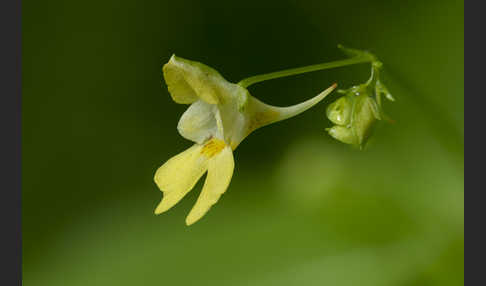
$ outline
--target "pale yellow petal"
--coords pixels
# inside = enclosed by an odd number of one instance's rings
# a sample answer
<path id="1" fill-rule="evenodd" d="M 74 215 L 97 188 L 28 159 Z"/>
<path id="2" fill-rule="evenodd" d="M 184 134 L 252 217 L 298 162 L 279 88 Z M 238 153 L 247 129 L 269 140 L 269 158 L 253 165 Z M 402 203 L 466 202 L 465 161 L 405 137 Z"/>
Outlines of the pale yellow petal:
<path id="1" fill-rule="evenodd" d="M 165 80 L 168 86 L 169 92 L 175 102 L 183 104 L 189 104 L 201 99 L 211 104 L 218 104 L 231 92 L 232 84 L 227 81 L 214 69 L 201 63 L 184 59 L 173 55 L 168 62 L 163 67 L 163 72 Z"/>
<path id="2" fill-rule="evenodd" d="M 203 146 L 196 144 L 183 152 L 171 158 L 157 170 L 154 179 L 156 184 L 163 193 L 163 199 L 157 207 L 154 214 L 159 214 L 169 209 L 182 199 L 194 186 L 208 168 L 208 157 L 203 154 Z"/>
<path id="3" fill-rule="evenodd" d="M 191 225 L 205 215 L 210 208 L 217 202 L 220 197 L 226 190 L 231 180 L 234 168 L 234 162 L 232 150 L 228 145 L 222 151 L 215 155 L 209 160 L 208 167 L 208 174 L 202 191 L 195 205 L 189 214 L 186 219 L 186 224 Z"/>
<path id="4" fill-rule="evenodd" d="M 177 128 L 181 136 L 187 139 L 195 142 L 201 144 L 212 137 L 223 137 L 222 132 L 219 132 L 219 128 L 216 117 L 219 112 L 215 105 L 209 104 L 201 100 L 197 100 L 186 110 L 179 120 Z"/>

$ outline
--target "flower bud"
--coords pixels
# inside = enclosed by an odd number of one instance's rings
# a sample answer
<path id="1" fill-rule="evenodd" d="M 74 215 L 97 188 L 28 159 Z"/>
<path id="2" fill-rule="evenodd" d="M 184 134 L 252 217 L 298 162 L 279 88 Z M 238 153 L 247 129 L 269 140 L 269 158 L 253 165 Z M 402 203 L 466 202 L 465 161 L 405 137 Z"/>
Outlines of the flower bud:
<path id="1" fill-rule="evenodd" d="M 351 112 L 352 106 L 352 102 L 345 96 L 343 96 L 328 106 L 326 113 L 329 120 L 335 124 L 340 125 L 346 125 L 349 123 L 350 119 Z"/>
<path id="2" fill-rule="evenodd" d="M 350 128 L 343 126 L 336 125 L 331 128 L 326 129 L 331 136 L 336 139 L 346 144 L 357 145 L 358 145 L 357 138 Z"/>
<path id="3" fill-rule="evenodd" d="M 327 118 L 336 125 L 326 130 L 332 137 L 344 143 L 359 146 L 363 146 L 369 137 L 376 121 L 380 119 L 380 114 L 378 106 L 366 84 L 353 87 L 345 92 L 346 94 L 329 105 L 326 111 Z"/>
<path id="4" fill-rule="evenodd" d="M 355 99 L 356 100 L 352 127 L 357 138 L 358 145 L 362 146 L 370 136 L 372 130 L 377 119 L 376 114 L 373 109 L 374 101 L 372 98 L 365 94 Z"/>
<path id="5" fill-rule="evenodd" d="M 394 99 L 386 87 L 379 79 L 380 71 L 382 67 L 382 63 L 369 53 L 357 50 L 339 47 L 349 54 L 359 56 L 372 56 L 371 75 L 367 82 L 352 87 L 346 90 L 338 90 L 338 92 L 345 95 L 329 105 L 326 111 L 327 118 L 336 125 L 325 130 L 334 138 L 344 143 L 362 147 L 366 143 L 370 136 L 377 120 L 385 119 L 391 121 L 382 111 L 381 95 L 385 95 L 386 100 L 394 101 Z"/>

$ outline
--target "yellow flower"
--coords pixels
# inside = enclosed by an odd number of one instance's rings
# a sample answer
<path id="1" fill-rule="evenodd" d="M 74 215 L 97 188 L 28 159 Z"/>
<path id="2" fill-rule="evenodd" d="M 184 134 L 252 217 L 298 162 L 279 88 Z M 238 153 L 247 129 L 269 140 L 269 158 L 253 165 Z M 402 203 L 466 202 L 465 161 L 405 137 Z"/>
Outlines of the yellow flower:
<path id="1" fill-rule="evenodd" d="M 171 158 L 157 170 L 154 179 L 158 187 L 163 193 L 162 200 L 155 210 L 155 214 L 163 213 L 179 202 L 194 186 L 207 170 L 208 174 L 199 198 L 186 219 L 186 224 L 191 225 L 202 217 L 218 200 L 226 190 L 231 180 L 234 167 L 233 152 L 243 139 L 256 129 L 266 125 L 292 117 L 308 109 L 326 97 L 336 87 L 336 83 L 313 98 L 299 104 L 288 107 L 279 107 L 268 105 L 251 96 L 248 91 L 243 85 L 231 83 L 226 80 L 215 70 L 203 64 L 178 57 L 173 55 L 163 69 L 164 78 L 168 86 L 169 93 L 175 102 L 181 104 L 191 104 L 179 121 L 177 128 L 181 136 L 196 143 L 192 147 Z"/>

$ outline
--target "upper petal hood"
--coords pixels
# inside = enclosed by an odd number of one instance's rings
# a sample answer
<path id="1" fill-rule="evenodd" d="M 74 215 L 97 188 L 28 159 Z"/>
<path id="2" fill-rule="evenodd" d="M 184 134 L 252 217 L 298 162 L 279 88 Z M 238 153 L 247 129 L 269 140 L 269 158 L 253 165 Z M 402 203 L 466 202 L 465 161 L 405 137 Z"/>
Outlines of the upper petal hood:
<path id="1" fill-rule="evenodd" d="M 232 84 L 226 80 L 214 69 L 201 63 L 185 59 L 172 55 L 168 63 L 163 66 L 163 74 L 168 87 L 169 92 L 175 102 L 182 104 L 190 104 L 199 99 L 211 104 L 218 104 L 225 100 L 225 96 L 228 94 L 228 90 L 232 88 Z"/>

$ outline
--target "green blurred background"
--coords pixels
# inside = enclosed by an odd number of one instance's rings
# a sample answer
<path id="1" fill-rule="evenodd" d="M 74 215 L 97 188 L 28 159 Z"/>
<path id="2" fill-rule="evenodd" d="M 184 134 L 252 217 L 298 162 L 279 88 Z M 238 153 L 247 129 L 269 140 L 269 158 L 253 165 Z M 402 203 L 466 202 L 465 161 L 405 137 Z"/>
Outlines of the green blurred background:
<path id="1" fill-rule="evenodd" d="M 24 0 L 23 7 L 23 285 L 203 285 L 463 285 L 464 270 L 464 190 L 463 160 L 464 117 L 464 1 L 216 1 L 49 1 Z M 325 117 L 325 108 L 337 94 L 298 117 L 257 130 L 235 150 L 235 172 L 229 190 L 202 220 L 189 228 L 183 222 L 201 190 L 202 180 L 184 200 L 168 212 L 156 217 L 152 212 L 162 197 L 153 180 L 154 172 L 164 161 L 192 145 L 177 133 L 176 124 L 187 106 L 177 105 L 170 98 L 160 70 L 172 53 L 210 65 L 232 82 L 252 75 L 343 58 L 336 44 L 372 50 L 385 64 L 383 79 L 397 100 L 384 108 L 397 123 L 380 125 L 366 150 L 361 152 L 332 139 L 323 129 L 332 125 Z M 366 81 L 370 67 L 364 64 L 264 82 L 250 87 L 252 95 L 274 105 L 290 105 L 314 96 L 335 81 L 343 88 Z"/>

